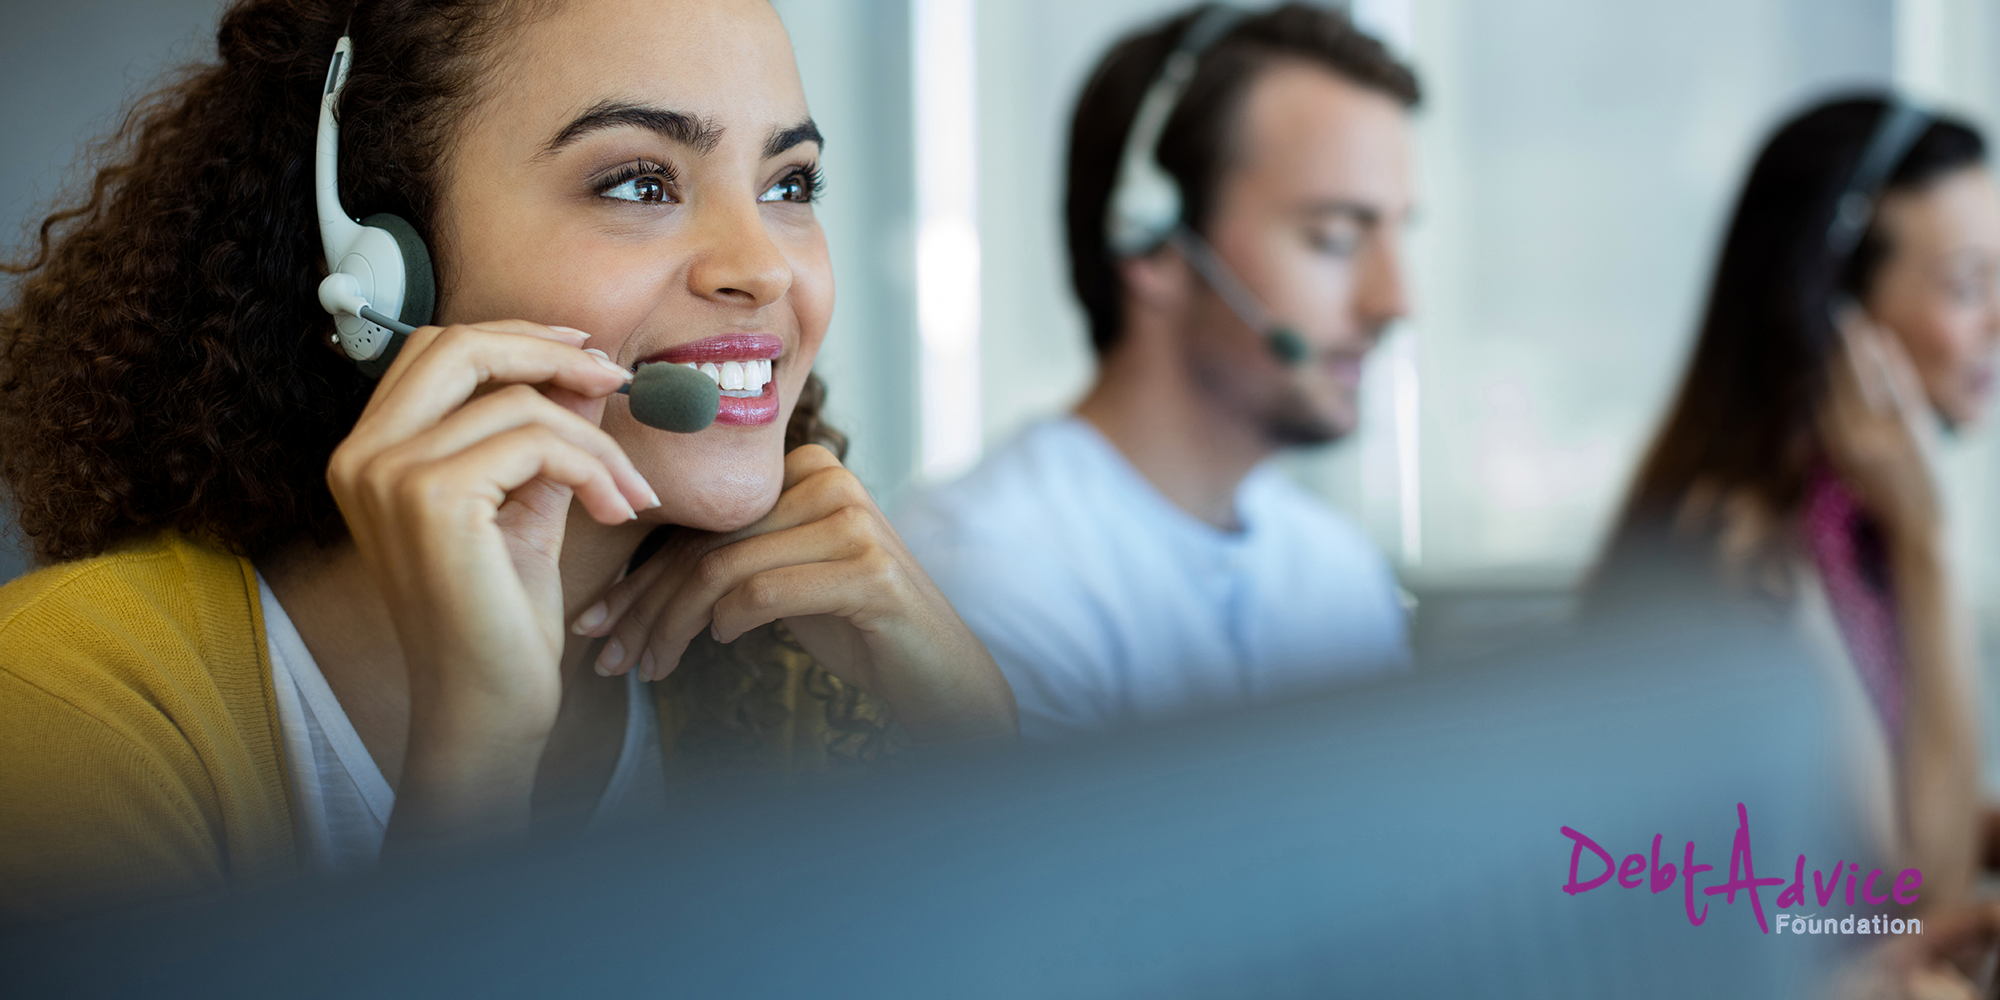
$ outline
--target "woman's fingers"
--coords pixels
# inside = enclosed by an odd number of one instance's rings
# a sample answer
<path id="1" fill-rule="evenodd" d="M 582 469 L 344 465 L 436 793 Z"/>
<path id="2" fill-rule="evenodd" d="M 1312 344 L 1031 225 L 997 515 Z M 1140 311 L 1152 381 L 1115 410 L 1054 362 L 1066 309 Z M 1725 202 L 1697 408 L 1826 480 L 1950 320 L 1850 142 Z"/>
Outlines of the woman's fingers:
<path id="1" fill-rule="evenodd" d="M 873 501 L 859 481 L 826 449 L 817 445 L 805 445 L 787 454 L 781 495 L 771 511 L 751 525 L 723 537 L 722 544 L 793 528 L 819 520 L 834 511 L 851 506 L 863 506 L 873 510 Z"/>
<path id="2" fill-rule="evenodd" d="M 611 394 L 630 379 L 630 373 L 600 355 L 587 353 L 575 345 L 524 332 L 519 323 L 493 323 L 442 328 L 426 327 L 413 334 L 368 405 L 353 434 L 366 440 L 399 441 L 434 423 L 467 401 L 481 386 L 498 382 L 553 385 L 591 398 Z"/>
<path id="3" fill-rule="evenodd" d="M 705 618 L 688 628 L 672 657 L 663 658 L 650 637 L 666 627 L 658 628 L 663 610 L 696 570 L 696 563 L 712 552 L 812 523 L 848 506 L 865 505 L 872 511 L 872 502 L 858 482 L 828 450 L 815 445 L 800 447 L 787 455 L 782 495 L 772 511 L 754 524 L 724 536 L 685 532 L 679 534 L 635 572 L 609 589 L 602 599 L 588 606 L 571 626 L 579 635 L 611 637 L 599 655 L 600 672 L 616 675 L 637 664 L 646 648 L 651 645 L 662 676 L 677 662 L 679 649 L 707 623 Z M 764 566 L 770 558 L 784 557 L 786 542 L 747 549 L 754 565 Z M 792 549 L 790 561 L 820 557 Z"/>
<path id="4" fill-rule="evenodd" d="M 328 478 L 357 532 L 368 523 L 394 524 L 415 517 L 421 523 L 442 518 L 461 522 L 468 502 L 481 504 L 488 513 L 477 520 L 491 523 L 492 513 L 499 510 L 511 492 L 539 477 L 572 489 L 589 514 L 604 524 L 620 524 L 634 519 L 637 512 L 602 459 L 539 423 L 531 423 L 487 437 L 462 450 L 417 460 L 399 460 L 396 455 L 380 456 L 348 474 L 337 472 Z M 355 515 L 367 513 L 358 523 Z"/>
<path id="5" fill-rule="evenodd" d="M 781 566 L 757 572 L 720 597 L 713 606 L 711 629 L 719 641 L 728 642 L 755 628 L 783 618 L 826 615 L 851 621 L 864 617 L 870 598 L 897 587 L 897 565 L 879 549 L 843 560 Z"/>
<path id="6" fill-rule="evenodd" d="M 1863 503 L 1895 537 L 1926 538 L 1938 528 L 1941 511 L 1932 459 L 1935 431 L 1932 415 L 1908 358 L 1895 334 L 1854 311 L 1842 315 L 1838 343 L 1827 368 L 1827 392 L 1814 418 L 1821 448 L 1835 469 L 1861 496 Z"/>
<path id="7" fill-rule="evenodd" d="M 447 327 L 440 325 L 426 325 L 417 328 L 406 340 L 394 361 L 378 382 L 377 396 L 393 391 L 404 378 L 417 359 L 428 351 Z M 523 333 L 580 348 L 587 345 L 589 336 L 580 332 L 511 321 L 471 325 L 499 332 Z"/>
<path id="8" fill-rule="evenodd" d="M 860 482 L 826 449 L 808 445 L 787 454 L 783 491 L 772 511 L 757 522 L 730 535 L 678 537 L 629 578 L 613 586 L 602 599 L 585 609 L 571 628 L 580 634 L 608 636 L 595 665 L 600 673 L 616 675 L 643 664 L 643 679 L 656 680 L 671 672 L 691 640 L 714 621 L 717 602 L 755 576 L 788 566 L 848 562 L 875 550 L 892 565 L 893 535 Z M 850 594 L 879 596 L 882 592 L 863 580 L 849 580 Z M 717 629 L 718 638 L 728 641 L 768 619 L 741 628 Z"/>
<path id="9" fill-rule="evenodd" d="M 783 490 L 788 491 L 800 482 L 813 474 L 830 469 L 845 469 L 839 459 L 829 450 L 817 444 L 808 444 L 792 450 L 785 456 Z"/>
<path id="10" fill-rule="evenodd" d="M 1927 413 L 1928 405 L 1916 367 L 1901 339 L 1878 325 L 1869 338 L 1871 353 L 1897 411 L 1913 420 Z"/>
<path id="11" fill-rule="evenodd" d="M 1933 431 L 1929 405 L 1913 362 L 1899 338 L 1887 329 L 1866 320 L 1856 312 L 1848 315 L 1840 327 L 1841 341 L 1836 353 L 1841 356 L 1829 367 L 1831 415 L 1838 431 L 1850 437 L 1872 434 L 1908 438 L 1921 452 L 1928 452 Z"/>
<path id="12" fill-rule="evenodd" d="M 636 511 L 620 490 L 609 469 L 599 457 L 567 440 L 545 425 L 530 424 L 488 437 L 461 452 L 430 462 L 400 477 L 405 489 L 413 492 L 418 503 L 448 504 L 453 497 L 479 495 L 497 510 L 512 491 L 539 477 L 572 489 L 587 511 L 600 523 L 619 524 L 636 519 Z"/>
<path id="13" fill-rule="evenodd" d="M 392 465 L 428 461 L 465 450 L 481 440 L 522 427 L 540 425 L 602 461 L 625 498 L 636 510 L 659 505 L 657 495 L 611 436 L 570 409 L 552 401 L 531 386 L 515 384 L 474 400 L 447 416 L 433 428 L 381 452 L 377 461 Z"/>
<path id="14" fill-rule="evenodd" d="M 656 553 L 636 569 L 612 585 L 571 623 L 571 631 L 579 636 L 598 637 L 606 635 L 620 622 L 624 620 L 628 612 L 666 576 L 673 561 Z"/>
<path id="15" fill-rule="evenodd" d="M 873 547 L 868 512 L 850 506 L 807 525 L 761 535 L 720 546 L 692 560 L 675 588 L 654 587 L 641 607 L 627 611 L 610 630 L 611 640 L 600 655 L 601 672 L 617 675 L 637 664 L 645 652 L 653 653 L 653 669 L 641 679 L 656 680 L 670 673 L 693 638 L 711 625 L 717 601 L 757 574 L 787 566 L 851 559 Z M 743 631 L 718 632 L 716 637 L 729 642 Z"/>
<path id="16" fill-rule="evenodd" d="M 1868 411 L 1878 414 L 1894 413 L 1895 403 L 1876 345 L 1879 341 L 1876 330 L 1857 309 L 1850 309 L 1841 315 L 1839 325 L 1838 361 L 1830 372 L 1834 393 L 1846 392 L 1858 397 Z"/>
<path id="17" fill-rule="evenodd" d="M 647 636 L 670 600 L 686 581 L 700 557 L 730 541 L 729 536 L 675 528 L 656 552 L 634 571 L 608 588 L 597 600 L 580 612 L 570 629 L 579 635 L 608 638 L 592 665 L 603 675 L 619 674 L 639 662 Z"/>
<path id="18" fill-rule="evenodd" d="M 1840 341 L 1838 350 L 1846 364 L 1836 367 L 1836 379 L 1843 375 L 1851 378 L 1871 411 L 1880 414 L 1921 414 L 1926 406 L 1921 380 L 1905 346 L 1893 332 L 1870 320 L 1857 308 L 1842 314 L 1839 325 Z"/>

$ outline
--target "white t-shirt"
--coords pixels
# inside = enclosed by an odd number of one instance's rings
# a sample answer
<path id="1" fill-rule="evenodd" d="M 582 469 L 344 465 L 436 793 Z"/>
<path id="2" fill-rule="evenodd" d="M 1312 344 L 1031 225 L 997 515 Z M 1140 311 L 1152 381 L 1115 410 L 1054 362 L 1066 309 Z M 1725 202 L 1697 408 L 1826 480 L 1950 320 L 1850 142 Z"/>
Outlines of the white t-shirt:
<path id="1" fill-rule="evenodd" d="M 1241 531 L 1220 530 L 1173 505 L 1089 423 L 1073 417 L 1039 424 L 991 454 L 966 478 L 912 499 L 894 519 L 905 541 L 972 630 L 985 642 L 1014 688 L 1025 738 L 1046 739 L 1276 701 L 1367 675 L 1406 667 L 1409 658 L 1400 592 L 1384 557 L 1354 525 L 1268 464 L 1246 476 L 1234 497 Z"/>
<path id="2" fill-rule="evenodd" d="M 377 861 L 394 803 L 394 794 L 322 675 L 291 619 L 260 574 L 259 584 L 280 723 L 297 821 L 303 833 L 311 869 L 331 874 L 354 874 L 368 871 Z M 590 822 L 593 827 L 636 816 L 665 814 L 666 790 L 657 715 L 652 699 L 635 674 L 629 674 L 628 707 L 623 744 L 612 776 Z"/>

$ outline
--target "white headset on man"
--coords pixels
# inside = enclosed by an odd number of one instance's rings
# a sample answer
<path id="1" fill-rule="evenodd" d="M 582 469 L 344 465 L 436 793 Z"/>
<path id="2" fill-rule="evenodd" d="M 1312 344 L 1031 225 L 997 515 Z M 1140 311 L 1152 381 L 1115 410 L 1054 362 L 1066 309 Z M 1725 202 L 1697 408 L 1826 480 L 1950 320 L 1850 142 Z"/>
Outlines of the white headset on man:
<path id="1" fill-rule="evenodd" d="M 1244 323 L 1260 333 L 1268 349 L 1286 365 L 1302 364 L 1310 353 L 1306 342 L 1294 329 L 1279 321 L 1237 277 L 1203 237 L 1184 222 L 1184 196 L 1176 180 L 1161 166 L 1156 155 L 1163 132 L 1196 74 L 1201 56 L 1248 15 L 1243 11 L 1223 4 L 1203 12 L 1186 30 L 1143 95 L 1126 138 L 1107 212 L 1106 233 L 1111 250 L 1121 258 L 1144 256 L 1164 245 L 1173 245 Z"/>

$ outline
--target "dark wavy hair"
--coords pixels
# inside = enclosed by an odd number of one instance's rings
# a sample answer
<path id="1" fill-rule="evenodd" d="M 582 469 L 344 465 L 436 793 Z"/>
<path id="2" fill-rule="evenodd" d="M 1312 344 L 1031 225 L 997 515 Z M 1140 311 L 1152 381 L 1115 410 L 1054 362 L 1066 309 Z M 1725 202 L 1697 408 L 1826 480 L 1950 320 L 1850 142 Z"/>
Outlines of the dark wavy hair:
<path id="1" fill-rule="evenodd" d="M 1885 233 L 1872 221 L 1852 254 L 1839 254 L 1826 240 L 1841 195 L 1890 105 L 1885 94 L 1866 94 L 1825 101 L 1791 118 L 1772 135 L 1757 157 L 1730 219 L 1692 355 L 1668 414 L 1640 466 L 1589 590 L 1599 598 L 1639 586 L 1638 568 L 1662 559 L 1687 568 L 1777 587 L 1773 568 L 1787 553 L 1781 532 L 1726 558 L 1718 549 L 1730 518 L 1751 517 L 1766 528 L 1787 524 L 1803 502 L 1808 473 L 1821 452 L 1813 420 L 1826 391 L 1828 365 L 1838 339 L 1829 307 L 1840 296 L 1863 302 L 1892 250 Z M 1948 173 L 1984 162 L 1987 150 L 1980 134 L 1964 121 L 1940 116 L 1921 134 L 1889 175 L 1883 193 L 1919 191 Z"/>
<path id="2" fill-rule="evenodd" d="M 32 258 L 3 268 L 19 281 L 0 319 L 0 481 L 42 563 L 83 558 L 167 529 L 212 538 L 253 560 L 304 539 L 330 545 L 348 534 L 324 477 L 331 452 L 348 433 L 375 385 L 327 343 L 333 324 L 315 298 L 323 270 L 312 192 L 318 101 L 334 44 L 346 30 L 357 48 L 341 102 L 341 203 L 359 216 L 388 211 L 408 220 L 435 246 L 439 175 L 497 34 L 550 5 L 544 0 L 238 0 L 221 16 L 216 63 L 187 67 L 128 111 L 119 129 L 93 147 L 98 166 L 86 192 L 43 219 Z M 731 645 L 699 648 L 673 676 L 692 716 L 682 742 L 690 746 L 740 745 L 774 726 L 781 671 L 762 661 L 793 647 L 775 626 Z M 872 757 L 887 735 L 878 704 L 814 666 L 804 677 L 807 693 L 825 703 L 839 756 Z M 825 385 L 811 376 L 786 427 L 786 449 L 817 442 L 844 456 L 846 438 L 822 420 Z M 448 247 L 438 282 L 451 283 Z"/>
<path id="3" fill-rule="evenodd" d="M 1396 60 L 1382 44 L 1358 29 L 1345 13 L 1295 1 L 1244 17 L 1203 54 L 1183 96 L 1160 136 L 1156 159 L 1184 193 L 1183 219 L 1198 232 L 1205 232 L 1216 195 L 1231 160 L 1232 143 L 1243 100 L 1264 70 L 1285 60 L 1305 61 L 1413 108 L 1421 97 L 1414 71 Z M 1122 332 L 1123 286 L 1104 226 L 1125 143 L 1144 93 L 1193 23 L 1218 4 L 1204 2 L 1124 38 L 1106 53 L 1078 97 L 1069 132 L 1065 202 L 1066 231 L 1072 286 L 1088 317 L 1093 347 L 1100 356 L 1114 348 Z"/>
<path id="4" fill-rule="evenodd" d="M 19 278 L 0 324 L 0 480 L 39 562 L 79 559 L 167 528 L 214 539 L 254 559 L 305 538 L 327 545 L 347 536 L 324 476 L 331 452 L 351 428 L 375 385 L 327 343 L 333 324 L 315 298 L 323 268 L 311 187 L 319 97 L 334 44 L 346 29 L 357 45 L 341 104 L 341 202 L 358 216 L 388 211 L 409 220 L 433 245 L 441 169 L 495 37 L 551 5 L 547 0 L 238 0 L 221 16 L 216 63 L 187 68 L 130 109 L 119 128 L 94 148 L 98 166 L 88 191 L 43 219 L 31 258 L 0 269 Z M 824 386 L 813 376 L 793 412 L 786 445 L 813 442 L 844 452 L 844 438 L 821 421 Z M 443 248 L 439 285 L 451 284 L 449 248 Z"/>

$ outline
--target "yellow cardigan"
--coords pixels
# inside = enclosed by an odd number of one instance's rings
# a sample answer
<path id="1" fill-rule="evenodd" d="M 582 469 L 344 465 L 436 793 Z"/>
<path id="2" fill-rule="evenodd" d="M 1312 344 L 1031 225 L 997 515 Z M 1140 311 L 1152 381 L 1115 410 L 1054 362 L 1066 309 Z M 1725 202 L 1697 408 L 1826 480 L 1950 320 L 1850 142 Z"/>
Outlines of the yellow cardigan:
<path id="1" fill-rule="evenodd" d="M 0 925 L 47 921 L 119 903 L 260 884 L 298 872 L 304 859 L 292 807 L 255 570 L 248 561 L 219 548 L 171 533 L 103 555 L 50 567 L 0 587 Z M 788 720 L 759 738 L 758 756 L 782 769 L 813 769 L 840 738 L 822 711 L 789 712 L 822 700 L 805 696 L 811 659 L 787 654 L 783 689 L 776 693 Z M 670 756 L 685 715 L 657 684 L 664 745 Z M 813 683 L 836 684 L 822 674 Z"/>

